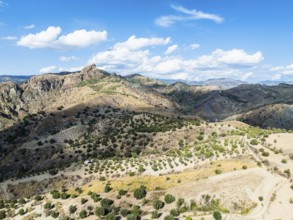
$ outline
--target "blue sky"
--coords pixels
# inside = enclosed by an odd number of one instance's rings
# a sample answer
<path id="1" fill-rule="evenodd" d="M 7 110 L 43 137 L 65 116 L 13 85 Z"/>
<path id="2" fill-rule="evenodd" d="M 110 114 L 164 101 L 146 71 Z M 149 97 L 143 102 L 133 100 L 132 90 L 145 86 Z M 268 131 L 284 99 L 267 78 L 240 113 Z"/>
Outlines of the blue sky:
<path id="1" fill-rule="evenodd" d="M 70 71 L 78 70 L 86 65 L 94 63 L 100 68 L 123 75 L 137 73 L 156 78 L 162 78 L 192 80 L 201 80 L 212 78 L 226 77 L 245 80 L 253 82 L 263 80 L 293 80 L 293 74 L 293 0 L 176 0 L 172 1 L 146 0 L 109 0 L 105 1 L 83 0 L 0 0 L 0 74 L 14 75 L 19 74 L 37 74 L 49 72 Z"/>

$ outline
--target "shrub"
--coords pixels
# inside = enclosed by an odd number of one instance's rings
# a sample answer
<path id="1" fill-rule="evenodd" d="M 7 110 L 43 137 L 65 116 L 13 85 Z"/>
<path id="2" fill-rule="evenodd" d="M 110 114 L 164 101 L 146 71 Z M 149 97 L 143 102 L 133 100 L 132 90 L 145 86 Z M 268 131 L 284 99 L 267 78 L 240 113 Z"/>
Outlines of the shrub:
<path id="1" fill-rule="evenodd" d="M 108 214 L 108 210 L 106 208 L 102 207 L 97 207 L 95 211 L 95 215 L 100 216 L 104 216 Z"/>
<path id="2" fill-rule="evenodd" d="M 25 213 L 24 209 L 20 209 L 18 212 L 19 215 L 24 215 Z"/>
<path id="3" fill-rule="evenodd" d="M 258 145 L 258 141 L 256 139 L 252 139 L 250 142 L 251 145 Z"/>
<path id="4" fill-rule="evenodd" d="M 168 215 L 164 217 L 164 220 L 175 220 L 174 216 L 170 215 Z"/>
<path id="5" fill-rule="evenodd" d="M 4 211 L 0 211 L 0 220 L 7 218 L 6 217 L 6 212 Z"/>
<path id="6" fill-rule="evenodd" d="M 111 191 L 112 188 L 111 188 L 110 184 L 107 183 L 104 188 L 104 192 L 106 192 L 106 193 Z"/>
<path id="7" fill-rule="evenodd" d="M 56 218 L 58 218 L 59 214 L 59 212 L 52 211 L 51 213 L 51 217 Z"/>
<path id="8" fill-rule="evenodd" d="M 121 196 L 123 196 L 128 192 L 126 190 L 122 189 L 120 189 L 118 193 L 120 197 Z"/>
<path id="9" fill-rule="evenodd" d="M 259 201 L 263 201 L 263 197 L 261 196 L 257 198 L 259 198 Z"/>
<path id="10" fill-rule="evenodd" d="M 44 198 L 42 196 L 38 195 L 36 195 L 34 199 L 37 201 L 40 201 Z"/>
<path id="11" fill-rule="evenodd" d="M 88 200 L 84 198 L 81 199 L 81 204 L 85 204 Z"/>
<path id="12" fill-rule="evenodd" d="M 127 214 L 127 218 L 126 216 L 127 220 L 137 220 L 138 218 L 139 217 L 133 214 L 129 214 L 128 216 Z"/>
<path id="13" fill-rule="evenodd" d="M 19 201 L 19 204 L 22 205 L 26 203 L 26 200 L 23 198 L 22 197 Z"/>
<path id="14" fill-rule="evenodd" d="M 221 213 L 218 211 L 214 211 L 213 214 L 214 219 L 217 220 L 221 220 L 222 218 Z"/>
<path id="15" fill-rule="evenodd" d="M 56 169 L 51 169 L 48 171 L 50 175 L 56 175 L 58 172 L 58 170 Z"/>
<path id="16" fill-rule="evenodd" d="M 160 217 L 160 213 L 156 210 L 154 211 L 152 211 L 151 214 L 152 219 L 156 219 Z"/>
<path id="17" fill-rule="evenodd" d="M 179 198 L 177 201 L 176 205 L 178 206 L 176 207 L 180 207 L 184 204 L 185 200 L 182 198 Z"/>
<path id="18" fill-rule="evenodd" d="M 145 186 L 141 186 L 141 187 L 134 190 L 134 197 L 139 200 L 145 197 L 147 193 L 146 188 Z"/>
<path id="19" fill-rule="evenodd" d="M 244 165 L 243 164 L 242 169 L 246 170 L 248 168 L 246 167 L 248 166 Z"/>
<path id="20" fill-rule="evenodd" d="M 175 201 L 175 197 L 173 195 L 169 194 L 165 195 L 164 199 L 167 204 L 170 204 L 174 202 Z"/>
<path id="21" fill-rule="evenodd" d="M 114 201 L 107 198 L 105 198 L 101 200 L 100 203 L 102 207 L 109 209 L 113 203 Z"/>
<path id="22" fill-rule="evenodd" d="M 179 216 L 180 213 L 179 213 L 177 209 L 172 209 L 171 208 L 170 213 L 172 216 L 177 216 L 175 217 Z"/>
<path id="23" fill-rule="evenodd" d="M 80 218 L 82 218 L 82 219 L 87 217 L 87 215 L 88 215 L 86 210 L 82 210 L 79 214 Z"/>
<path id="24" fill-rule="evenodd" d="M 44 205 L 44 209 L 52 209 L 53 207 L 53 205 L 49 202 L 48 202 Z"/>
<path id="25" fill-rule="evenodd" d="M 114 214 L 112 213 L 108 213 L 110 214 L 106 215 L 105 220 L 115 220 L 116 218 Z"/>
<path id="26" fill-rule="evenodd" d="M 54 191 L 50 194 L 52 194 L 52 198 L 55 199 L 59 199 L 60 197 L 60 193 L 58 191 Z"/>
<path id="27" fill-rule="evenodd" d="M 157 199 L 153 201 L 153 207 L 157 210 L 158 210 L 164 207 L 164 202 L 158 199 Z"/>
<path id="28" fill-rule="evenodd" d="M 189 216 L 188 216 L 184 219 L 187 220 L 191 220 L 193 219 Z"/>
<path id="29" fill-rule="evenodd" d="M 69 209 L 69 213 L 72 214 L 73 214 L 77 211 L 77 207 L 72 205 L 70 205 Z"/>
<path id="30" fill-rule="evenodd" d="M 61 199 L 65 200 L 70 197 L 67 193 L 63 192 L 65 193 L 63 193 L 60 195 Z"/>
<path id="31" fill-rule="evenodd" d="M 281 162 L 283 163 L 287 163 L 287 160 L 286 159 L 282 159 Z"/>
<path id="32" fill-rule="evenodd" d="M 216 173 L 217 175 L 222 173 L 223 172 L 219 169 L 216 169 L 215 171 L 215 175 Z"/>
<path id="33" fill-rule="evenodd" d="M 122 209 L 120 212 L 120 214 L 124 217 L 126 217 L 130 212 L 130 211 L 126 209 Z"/>

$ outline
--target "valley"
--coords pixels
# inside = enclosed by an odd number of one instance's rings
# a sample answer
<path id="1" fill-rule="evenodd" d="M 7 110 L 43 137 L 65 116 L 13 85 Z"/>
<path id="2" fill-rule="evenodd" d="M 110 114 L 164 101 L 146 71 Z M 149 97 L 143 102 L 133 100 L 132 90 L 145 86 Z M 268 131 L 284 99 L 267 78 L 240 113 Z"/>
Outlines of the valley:
<path id="1" fill-rule="evenodd" d="M 0 84 L 0 181 L 0 219 L 162 219 L 167 220 L 178 219 L 195 220 L 224 219 L 293 219 L 293 186 L 291 173 L 293 169 L 293 128 L 290 116 L 293 86 L 285 84 L 270 86 L 247 84 L 225 89 L 209 85 L 190 85 L 183 83 L 168 84 L 136 74 L 125 77 L 105 72 L 94 65 L 90 65 L 78 72 L 58 74 L 46 74 L 35 76 L 22 83 L 5 82 Z"/>

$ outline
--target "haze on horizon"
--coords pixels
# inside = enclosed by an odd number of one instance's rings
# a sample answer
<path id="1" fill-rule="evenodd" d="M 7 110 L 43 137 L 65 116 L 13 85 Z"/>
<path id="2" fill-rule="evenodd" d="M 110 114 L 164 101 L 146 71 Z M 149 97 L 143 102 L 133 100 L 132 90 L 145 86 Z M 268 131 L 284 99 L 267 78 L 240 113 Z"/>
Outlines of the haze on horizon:
<path id="1" fill-rule="evenodd" d="M 77 0 L 73 2 L 68 0 L 60 1 L 54 0 L 48 1 L 26 0 L 22 1 L 12 0 L 0 0 L 0 74 L 11 75 L 30 75 L 50 72 L 71 71 L 80 70 L 83 66 L 94 63 L 100 68 L 110 72 L 115 72 L 122 75 L 137 73 L 154 78 L 185 80 L 202 80 L 225 77 L 253 82 L 264 80 L 293 80 L 292 38 L 293 34 L 292 12 L 293 2 L 289 0 L 285 0 L 281 3 L 271 0 L 241 0 L 237 1 L 227 0 L 218 1 L 206 0 L 187 1 L 183 0 L 166 1 L 144 0 L 139 2 L 131 0 L 109 1 Z"/>

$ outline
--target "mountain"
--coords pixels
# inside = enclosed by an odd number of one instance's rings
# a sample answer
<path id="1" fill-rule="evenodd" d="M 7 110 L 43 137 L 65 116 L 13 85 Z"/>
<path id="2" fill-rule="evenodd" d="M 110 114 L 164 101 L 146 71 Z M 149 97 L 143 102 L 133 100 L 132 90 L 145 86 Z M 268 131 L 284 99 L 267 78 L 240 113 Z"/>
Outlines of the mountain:
<path id="1" fill-rule="evenodd" d="M 31 75 L 0 75 L 0 83 L 3 82 L 7 82 L 11 81 L 17 83 L 24 82 L 28 80 L 33 76 Z"/>
<path id="2" fill-rule="evenodd" d="M 177 82 L 181 82 L 189 85 L 208 86 L 217 87 L 221 89 L 228 89 L 236 87 L 242 84 L 247 84 L 247 82 L 228 78 L 217 78 L 213 79 L 209 79 L 205 81 L 194 81 L 180 80 L 176 80 L 162 79 L 160 80 L 168 84 L 173 84 Z"/>
<path id="3" fill-rule="evenodd" d="M 275 85 L 284 84 L 288 84 L 293 85 L 293 81 L 275 81 L 268 80 L 264 81 L 260 81 L 259 84 L 272 86 Z"/>

